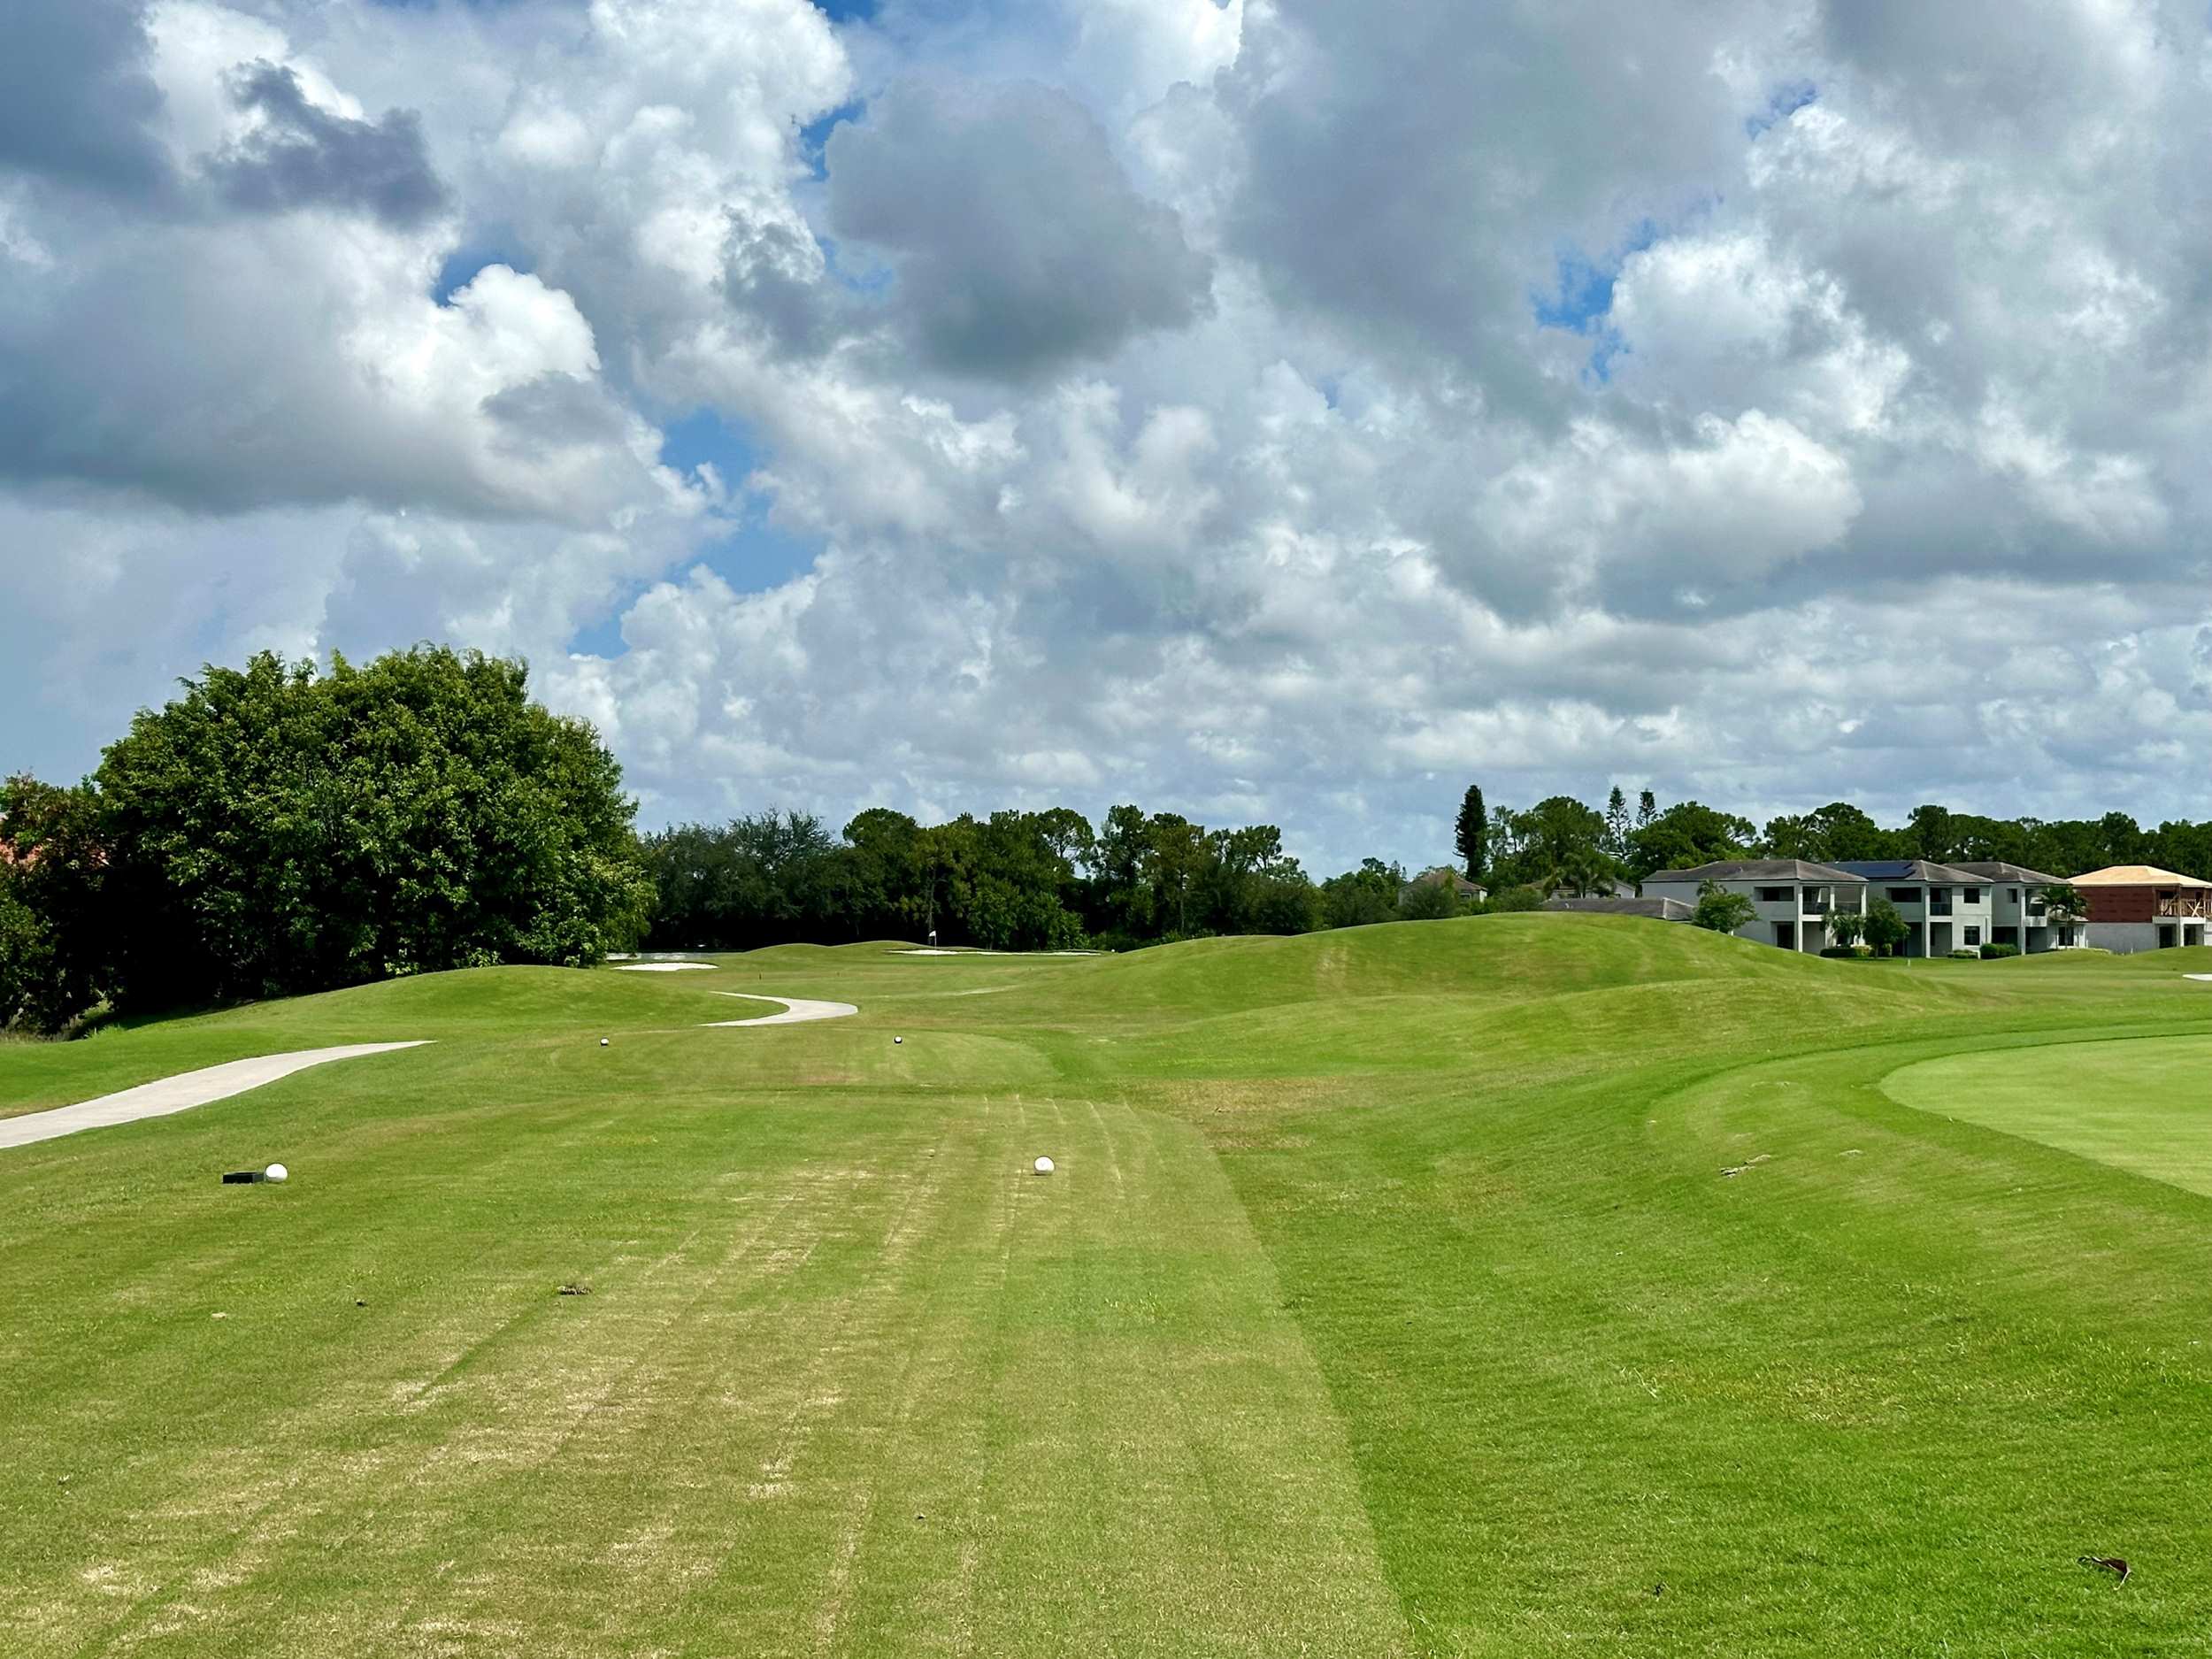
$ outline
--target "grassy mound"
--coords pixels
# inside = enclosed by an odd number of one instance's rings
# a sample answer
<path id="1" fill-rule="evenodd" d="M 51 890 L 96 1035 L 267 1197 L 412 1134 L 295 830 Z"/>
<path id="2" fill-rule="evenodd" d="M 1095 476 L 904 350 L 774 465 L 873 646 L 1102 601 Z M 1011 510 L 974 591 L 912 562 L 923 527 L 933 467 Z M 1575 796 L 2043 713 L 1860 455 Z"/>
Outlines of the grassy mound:
<path id="1" fill-rule="evenodd" d="M 0 1053 L 0 1109 L 51 1103 L 245 1053 L 419 1036 L 432 1047 L 333 1065 L 189 1113 L 5 1152 L 0 1444 L 0 1642 L 11 1654 L 695 1653 L 1624 1654 L 2188 1651 L 2212 1591 L 2212 1358 L 2198 1078 L 2212 1039 L 2212 988 L 2180 979 L 2185 956 L 1866 968 L 1633 919 L 1533 914 L 1180 946 L 1108 958 L 910 957 L 882 943 L 719 956 L 713 974 L 503 970 L 429 977 Z M 727 990 L 853 1001 L 857 1018 L 723 1031 Z M 286 1187 L 221 1187 L 219 1171 L 278 1157 L 296 1171 Z M 2124 1588 L 2076 1563 L 2085 1552 L 2135 1563 Z"/>

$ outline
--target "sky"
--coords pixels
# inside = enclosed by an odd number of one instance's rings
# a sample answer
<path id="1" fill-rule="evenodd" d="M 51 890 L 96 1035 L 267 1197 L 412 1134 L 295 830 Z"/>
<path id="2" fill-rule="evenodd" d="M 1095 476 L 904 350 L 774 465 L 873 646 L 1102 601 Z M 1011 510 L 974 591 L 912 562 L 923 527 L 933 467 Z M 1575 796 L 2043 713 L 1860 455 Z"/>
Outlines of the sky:
<path id="1" fill-rule="evenodd" d="M 426 639 L 528 658 L 537 695 L 598 726 L 652 826 L 783 805 L 841 822 L 874 803 L 920 815 L 1131 801 L 1216 824 L 1269 821 L 1320 875 L 1374 855 L 1438 863 L 1467 782 L 1499 803 L 1647 787 L 1763 818 L 1848 797 L 1892 822 L 1921 800 L 1994 815 L 2212 817 L 2212 36 L 2203 0 L 14 0 L 0 24 L 0 768 L 71 780 L 180 676 L 258 652 L 361 657 Z"/>

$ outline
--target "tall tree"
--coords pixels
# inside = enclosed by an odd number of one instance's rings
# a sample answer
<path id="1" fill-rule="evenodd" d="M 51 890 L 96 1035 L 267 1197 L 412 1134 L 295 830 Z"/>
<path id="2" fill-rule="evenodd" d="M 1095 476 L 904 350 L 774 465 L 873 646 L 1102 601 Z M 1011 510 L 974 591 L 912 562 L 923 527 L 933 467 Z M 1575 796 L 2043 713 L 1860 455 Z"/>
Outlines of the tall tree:
<path id="1" fill-rule="evenodd" d="M 1925 804 L 1915 808 L 1909 816 L 1906 832 L 1912 849 L 1911 856 L 1939 863 L 1954 856 L 1955 836 L 1951 813 L 1941 805 Z"/>
<path id="2" fill-rule="evenodd" d="M 1488 866 L 1488 817 L 1481 790 L 1479 785 L 1470 785 L 1464 793 L 1455 825 L 1455 847 L 1468 879 L 1478 883 L 1484 881 Z"/>
<path id="3" fill-rule="evenodd" d="M 1189 908 L 1194 888 L 1207 860 L 1206 833 L 1203 827 L 1173 813 L 1155 814 L 1148 822 L 1147 875 L 1164 915 L 1173 915 L 1176 933 L 1189 933 Z"/>
<path id="4" fill-rule="evenodd" d="M 1763 856 L 1776 858 L 1818 861 L 1811 848 L 1815 838 L 1804 817 L 1796 815 L 1779 815 L 1768 820 L 1762 839 Z"/>
<path id="5" fill-rule="evenodd" d="M 1815 862 L 1863 861 L 1899 856 L 1894 833 L 1882 830 L 1867 813 L 1848 803 L 1835 801 L 1805 816 L 1803 851 L 1797 854 L 1776 854 L 1779 856 L 1799 856 Z"/>
<path id="6" fill-rule="evenodd" d="M 1640 829 L 1650 824 L 1657 814 L 1655 793 L 1650 788 L 1645 788 L 1640 792 L 1636 824 L 1636 827 Z"/>
<path id="7" fill-rule="evenodd" d="M 1606 838 L 1604 849 L 1609 856 L 1617 861 L 1625 858 L 1628 835 L 1631 828 L 1628 807 L 1624 791 L 1617 783 L 1610 788 L 1605 810 Z"/>

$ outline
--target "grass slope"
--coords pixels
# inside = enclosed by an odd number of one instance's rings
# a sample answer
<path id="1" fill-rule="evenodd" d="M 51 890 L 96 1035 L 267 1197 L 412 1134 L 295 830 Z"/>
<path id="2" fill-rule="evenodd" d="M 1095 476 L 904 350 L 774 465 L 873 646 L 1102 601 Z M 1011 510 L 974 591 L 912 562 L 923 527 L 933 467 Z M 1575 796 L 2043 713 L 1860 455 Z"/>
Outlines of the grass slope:
<path id="1" fill-rule="evenodd" d="M 183 1115 L 6 1152 L 0 1333 L 0 1650 L 13 1654 L 1636 1654 L 2195 1651 L 2212 1583 L 2212 1374 L 2207 1144 L 2192 1108 L 2212 1039 L 2212 988 L 2122 957 L 1870 970 L 1622 918 L 1535 915 L 1197 944 L 1114 958 L 897 957 L 884 945 L 760 951 L 695 975 L 507 970 L 434 977 L 0 1053 L 0 1110 L 32 1110 L 239 1055 L 352 1041 L 431 1036 L 433 1047 L 327 1067 Z M 856 1002 L 852 1020 L 721 1032 L 726 988 Z M 289 1187 L 222 1189 L 217 1171 L 280 1156 Z M 2093 1093 L 2132 1113 L 2090 1135 L 2064 1104 Z M 2131 1558 L 2125 1587 L 2075 1565 L 2084 1551 Z"/>

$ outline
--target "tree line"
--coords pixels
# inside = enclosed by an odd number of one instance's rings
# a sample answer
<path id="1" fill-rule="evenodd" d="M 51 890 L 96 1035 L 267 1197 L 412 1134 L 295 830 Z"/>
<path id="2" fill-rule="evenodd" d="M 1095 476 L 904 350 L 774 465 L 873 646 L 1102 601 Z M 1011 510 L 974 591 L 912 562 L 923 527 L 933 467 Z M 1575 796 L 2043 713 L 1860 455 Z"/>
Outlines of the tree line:
<path id="1" fill-rule="evenodd" d="M 1179 815 L 1113 806 L 1096 826 L 1076 810 L 1003 810 L 926 826 L 891 808 L 868 808 L 834 833 L 816 816 L 772 808 L 716 826 L 687 823 L 644 838 L 644 858 L 658 897 L 647 942 L 655 949 L 740 949 L 792 941 L 828 943 L 879 938 L 923 939 L 999 949 L 1122 949 L 1194 937 L 1245 933 L 1296 934 L 1333 927 L 1463 912 L 1457 892 L 1448 881 L 1409 881 L 1401 866 L 1368 857 L 1356 868 L 1317 883 L 1285 849 L 1278 826 L 1209 827 Z M 1525 909 L 1540 901 L 1532 892 L 1505 902 Z"/>

